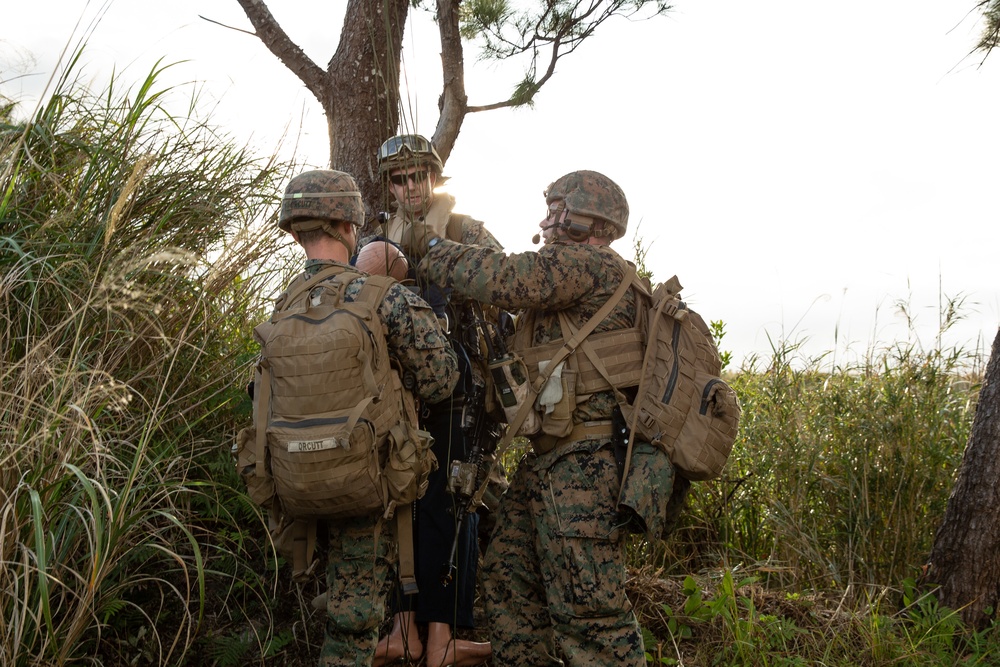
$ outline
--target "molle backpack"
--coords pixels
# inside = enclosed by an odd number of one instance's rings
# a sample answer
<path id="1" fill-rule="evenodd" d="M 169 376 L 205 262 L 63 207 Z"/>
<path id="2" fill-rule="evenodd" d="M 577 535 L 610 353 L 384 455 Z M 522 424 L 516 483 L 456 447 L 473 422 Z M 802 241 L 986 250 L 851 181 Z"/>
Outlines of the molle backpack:
<path id="1" fill-rule="evenodd" d="M 628 427 L 639 439 L 664 448 L 681 475 L 692 481 L 715 479 L 721 475 L 736 438 L 741 410 L 735 392 L 721 377 L 722 369 L 720 357 L 711 332 L 701 316 L 689 308 L 679 297 L 681 286 L 675 275 L 650 293 L 631 269 L 631 279 L 649 305 L 645 313 L 645 350 L 636 398 L 633 402 L 619 401 Z"/>
<path id="2" fill-rule="evenodd" d="M 409 524 L 409 512 L 396 512 L 397 506 L 414 502 L 427 489 L 427 477 L 435 464 L 429 434 L 417 428 L 417 412 L 412 394 L 404 389 L 399 370 L 390 360 L 378 309 L 394 280 L 383 276 L 368 276 L 354 301 L 344 301 L 346 285 L 363 275 L 336 264 L 322 270 L 310 278 L 298 277 L 279 299 L 271 319 L 255 327 L 255 337 L 262 346 L 255 385 L 255 425 L 251 433 L 241 433 L 238 442 L 239 467 L 253 499 L 286 519 L 285 523 L 305 522 L 372 515 L 406 517 L 396 525 L 403 531 Z M 308 566 L 313 556 L 309 553 L 305 561 Z M 401 550 L 406 536 L 400 535 Z"/>

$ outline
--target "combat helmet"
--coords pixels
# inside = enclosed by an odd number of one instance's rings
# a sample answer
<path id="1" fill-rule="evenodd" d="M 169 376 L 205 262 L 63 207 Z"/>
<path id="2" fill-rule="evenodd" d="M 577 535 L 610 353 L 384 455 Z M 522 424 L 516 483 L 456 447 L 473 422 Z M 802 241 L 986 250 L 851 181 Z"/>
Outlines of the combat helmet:
<path id="1" fill-rule="evenodd" d="M 404 169 L 416 166 L 429 166 L 440 176 L 443 170 L 443 163 L 433 144 L 424 137 L 416 134 L 404 134 L 394 136 L 385 141 L 380 147 L 377 155 L 378 159 L 379 173 L 383 176 L 393 169 Z"/>
<path id="2" fill-rule="evenodd" d="M 548 205 L 556 200 L 562 200 L 574 221 L 590 227 L 595 219 L 603 220 L 611 224 L 615 229 L 616 233 L 612 240 L 620 238 L 626 233 L 629 213 L 628 203 L 622 189 L 611 179 L 595 171 L 582 170 L 568 173 L 549 185 L 544 194 Z"/>
<path id="3" fill-rule="evenodd" d="M 331 170 L 315 170 L 302 173 L 292 178 L 284 191 L 278 225 L 283 231 L 306 231 L 323 228 L 330 234 L 331 228 L 329 223 L 347 221 L 359 228 L 365 221 L 365 207 L 358 187 L 353 177 L 347 173 Z"/>

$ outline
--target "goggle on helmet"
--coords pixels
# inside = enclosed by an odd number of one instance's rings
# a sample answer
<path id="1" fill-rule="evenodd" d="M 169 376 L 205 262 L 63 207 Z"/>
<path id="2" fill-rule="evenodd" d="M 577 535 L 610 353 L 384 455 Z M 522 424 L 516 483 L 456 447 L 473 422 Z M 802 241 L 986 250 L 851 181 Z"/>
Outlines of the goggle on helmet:
<path id="1" fill-rule="evenodd" d="M 394 136 L 384 142 L 379 149 L 377 154 L 380 174 L 384 175 L 393 169 L 402 169 L 426 165 L 432 167 L 439 176 L 443 170 L 443 163 L 433 144 L 424 137 L 416 134 L 405 134 Z"/>

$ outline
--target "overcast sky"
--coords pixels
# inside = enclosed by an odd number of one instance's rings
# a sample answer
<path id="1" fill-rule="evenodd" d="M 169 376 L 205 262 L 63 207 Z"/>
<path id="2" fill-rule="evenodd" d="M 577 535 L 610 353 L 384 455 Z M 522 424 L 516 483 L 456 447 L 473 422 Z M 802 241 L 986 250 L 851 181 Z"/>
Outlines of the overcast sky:
<path id="1" fill-rule="evenodd" d="M 540 91 L 534 108 L 469 115 L 446 169 L 461 212 L 481 218 L 510 251 L 527 250 L 543 209 L 542 189 L 558 176 L 578 168 L 601 171 L 622 185 L 631 205 L 631 224 L 651 246 L 646 262 L 659 280 L 678 274 L 690 305 L 709 319 L 723 319 L 729 331 L 722 348 L 731 350 L 738 363 L 753 353 L 768 358 L 772 341 L 793 340 L 807 357 L 830 351 L 839 363 L 875 347 L 918 337 L 925 348 L 934 345 L 941 299 L 966 296 L 965 317 L 945 342 L 990 348 L 1000 322 L 1000 273 L 997 269 L 998 188 L 1000 56 L 969 55 L 981 28 L 971 0 L 849 0 L 834 4 L 805 0 L 678 0 L 669 15 L 644 22 L 610 21 L 576 53 L 560 61 L 556 76 Z M 323 168 L 328 152 L 325 121 L 316 100 L 255 38 L 199 18 L 251 30 L 236 0 L 110 1 L 35 0 L 5 7 L 0 29 L 0 92 L 28 103 L 43 88 L 63 47 L 99 18 L 84 55 L 85 71 L 99 86 L 115 67 L 122 81 L 141 81 L 157 58 L 182 63 L 165 74 L 164 83 L 199 82 L 214 122 L 269 155 L 288 133 L 281 151 Z M 415 14 L 407 28 L 404 48 L 410 104 L 406 129 L 432 135 L 440 77 L 437 35 L 427 15 Z M 334 52 L 345 1 L 271 0 L 271 10 L 292 38 L 322 67 Z M 465 55 L 470 105 L 503 99 L 522 74 L 521 64 L 477 64 L 474 45 Z M 895 305 L 902 299 L 916 317 L 917 334 L 910 334 Z M 620 253 L 633 256 L 630 237 L 615 243 Z"/>

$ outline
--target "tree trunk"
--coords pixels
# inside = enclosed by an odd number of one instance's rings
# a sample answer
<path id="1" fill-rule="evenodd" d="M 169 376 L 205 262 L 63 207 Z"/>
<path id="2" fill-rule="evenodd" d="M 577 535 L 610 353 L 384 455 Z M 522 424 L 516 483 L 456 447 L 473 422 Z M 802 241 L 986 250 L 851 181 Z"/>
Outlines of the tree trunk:
<path id="1" fill-rule="evenodd" d="M 349 0 L 338 47 L 328 66 L 329 84 L 316 94 L 327 118 L 330 143 L 330 167 L 354 175 L 372 216 L 379 210 L 387 210 L 386 191 L 379 180 L 375 152 L 372 147 L 380 145 L 383 139 L 395 133 L 400 116 L 399 86 L 401 49 L 409 0 Z"/>
<path id="2" fill-rule="evenodd" d="M 950 608 L 958 610 L 966 623 L 977 628 L 983 628 L 990 620 L 986 609 L 996 609 L 1000 600 L 1000 483 L 1000 331 L 993 345 L 978 403 L 970 437 L 942 523 L 937 532 L 930 555 L 926 574 L 927 580 L 940 586 L 938 597 L 940 602 Z"/>
<path id="3" fill-rule="evenodd" d="M 400 118 L 399 77 L 403 34 L 410 0 L 349 0 L 338 46 L 326 69 L 320 68 L 290 39 L 271 14 L 263 0 L 237 0 L 255 28 L 255 34 L 273 54 L 297 76 L 320 103 L 327 118 L 330 148 L 330 168 L 350 173 L 356 180 L 369 212 L 369 225 L 375 213 L 388 207 L 387 195 L 378 177 L 375 151 L 382 141 L 395 133 Z M 337 27 L 331 26 L 331 35 Z"/>

